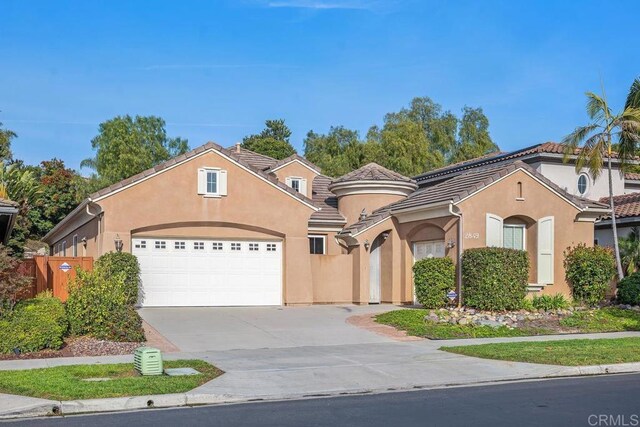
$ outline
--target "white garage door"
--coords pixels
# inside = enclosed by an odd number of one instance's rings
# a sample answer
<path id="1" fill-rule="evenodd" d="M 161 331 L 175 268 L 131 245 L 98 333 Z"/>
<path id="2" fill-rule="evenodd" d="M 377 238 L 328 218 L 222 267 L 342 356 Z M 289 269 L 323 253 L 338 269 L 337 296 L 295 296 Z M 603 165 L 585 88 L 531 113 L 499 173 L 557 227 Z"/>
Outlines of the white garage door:
<path id="1" fill-rule="evenodd" d="M 143 293 L 142 306 L 230 306 L 282 305 L 282 242 L 160 238 L 134 238 L 132 242 L 133 254 L 137 256 L 140 264 Z"/>

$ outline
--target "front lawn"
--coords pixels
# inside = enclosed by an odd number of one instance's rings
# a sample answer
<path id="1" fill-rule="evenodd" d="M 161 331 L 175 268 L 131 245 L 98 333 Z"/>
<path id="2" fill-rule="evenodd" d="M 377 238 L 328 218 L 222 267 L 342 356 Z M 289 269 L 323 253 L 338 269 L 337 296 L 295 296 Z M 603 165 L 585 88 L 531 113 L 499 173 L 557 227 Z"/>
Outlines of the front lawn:
<path id="1" fill-rule="evenodd" d="M 440 350 L 463 355 L 481 358 L 555 365 L 578 366 L 625 363 L 640 361 L 640 338 L 631 338 L 603 339 L 583 339 L 535 342 L 523 342 L 488 344 L 479 345 L 448 347 L 441 347 Z"/>
<path id="2" fill-rule="evenodd" d="M 563 333 L 581 333 L 604 332 L 633 331 L 640 330 L 640 313 L 632 310 L 627 310 L 611 307 L 601 309 L 575 312 L 563 319 L 550 322 L 531 322 L 525 321 L 516 328 L 483 326 L 471 324 L 463 325 L 441 323 L 425 320 L 430 311 L 425 309 L 406 309 L 396 310 L 377 315 L 374 320 L 379 323 L 389 325 L 406 332 L 410 335 L 433 339 L 483 338 L 496 337 L 509 337 L 556 334 Z"/>
<path id="3" fill-rule="evenodd" d="M 178 360 L 176 361 L 164 361 L 164 368 L 192 367 L 202 374 L 190 376 L 140 376 L 133 368 L 133 364 L 79 365 L 63 366 L 39 369 L 0 371 L 0 393 L 14 394 L 56 400 L 88 399 L 175 393 L 187 392 L 223 374 L 219 369 L 203 361 L 197 360 Z M 109 381 L 84 381 L 89 378 L 109 378 Z"/>

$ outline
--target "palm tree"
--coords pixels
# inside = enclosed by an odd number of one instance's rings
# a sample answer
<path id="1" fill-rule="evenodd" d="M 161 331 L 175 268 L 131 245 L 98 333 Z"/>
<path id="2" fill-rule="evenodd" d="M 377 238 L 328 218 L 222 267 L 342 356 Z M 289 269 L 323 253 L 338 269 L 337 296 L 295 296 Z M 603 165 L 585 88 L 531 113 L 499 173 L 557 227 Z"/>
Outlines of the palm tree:
<path id="1" fill-rule="evenodd" d="M 631 274 L 639 270 L 640 264 L 640 229 L 637 227 L 633 227 L 630 233 L 626 238 L 622 237 L 619 241 L 621 258 L 624 270 L 627 275 Z"/>
<path id="2" fill-rule="evenodd" d="M 609 185 L 609 198 L 612 220 L 614 248 L 619 279 L 624 277 L 621 263 L 616 222 L 612 178 L 612 146 L 616 138 L 618 142 L 618 159 L 623 169 L 635 153 L 636 145 L 640 140 L 640 108 L 633 106 L 626 106 L 624 110 L 617 114 L 613 113 L 607 102 L 604 87 L 602 97 L 592 92 L 586 92 L 587 100 L 586 110 L 592 123 L 577 128 L 561 141 L 565 146 L 564 158 L 567 162 L 570 155 L 577 154 L 576 171 L 580 172 L 586 166 L 595 180 L 598 178 L 603 169 L 605 160 L 608 173 Z M 631 99 L 640 101 L 640 96 L 635 95 L 640 87 L 639 81 L 634 93 L 635 81 L 629 95 Z"/>

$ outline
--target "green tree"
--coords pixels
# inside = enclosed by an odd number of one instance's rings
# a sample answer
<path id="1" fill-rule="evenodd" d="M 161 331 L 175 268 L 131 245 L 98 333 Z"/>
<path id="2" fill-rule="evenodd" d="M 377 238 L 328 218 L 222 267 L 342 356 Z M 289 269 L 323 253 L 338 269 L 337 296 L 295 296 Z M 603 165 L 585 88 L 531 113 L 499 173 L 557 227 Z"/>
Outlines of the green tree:
<path id="1" fill-rule="evenodd" d="M 587 101 L 586 110 L 591 122 L 584 126 L 579 126 L 562 140 L 565 145 L 564 161 L 568 161 L 570 156 L 579 148 L 575 169 L 578 172 L 587 167 L 595 180 L 599 176 L 605 167 L 608 174 L 610 208 L 612 213 L 615 212 L 612 176 L 612 151 L 614 140 L 618 140 L 618 156 L 623 168 L 631 160 L 640 137 L 640 109 L 630 106 L 625 107 L 623 111 L 616 114 L 610 108 L 603 89 L 602 97 L 590 91 L 586 93 Z M 612 227 L 614 242 L 614 250 L 618 276 L 620 280 L 624 277 L 620 254 L 615 214 L 612 214 Z M 632 97 L 633 85 L 629 95 Z"/>
<path id="2" fill-rule="evenodd" d="M 637 227 L 633 227 L 630 234 L 626 237 L 620 237 L 619 242 L 621 260 L 624 272 L 628 275 L 637 272 L 640 268 L 640 231 Z"/>
<path id="3" fill-rule="evenodd" d="M 13 139 L 17 136 L 16 133 L 8 129 L 3 129 L 3 125 L 0 121 L 0 160 L 6 162 L 10 162 L 12 159 L 11 143 Z"/>
<path id="4" fill-rule="evenodd" d="M 321 168 L 324 174 L 331 176 L 339 176 L 347 173 L 363 165 L 365 157 L 364 148 L 357 131 L 350 130 L 342 126 L 331 127 L 327 134 L 318 134 L 313 131 L 309 131 L 304 141 L 304 154 L 307 159 Z"/>
<path id="5" fill-rule="evenodd" d="M 264 129 L 258 134 L 251 135 L 244 137 L 241 146 L 246 149 L 277 159 L 283 159 L 297 153 L 289 141 L 292 131 L 288 128 L 283 119 L 266 120 Z"/>
<path id="6" fill-rule="evenodd" d="M 154 116 L 137 116 L 133 118 L 128 115 L 116 117 L 100 124 L 99 133 L 91 142 L 96 154 L 94 158 L 82 160 L 81 166 L 95 170 L 102 184 L 109 185 L 132 176 L 189 150 L 187 140 L 180 138 L 169 138 L 166 133 L 164 120 Z"/>
<path id="7" fill-rule="evenodd" d="M 492 140 L 489 134 L 489 120 L 484 114 L 482 108 L 472 108 L 464 106 L 463 113 L 458 132 L 458 137 L 453 154 L 450 160 L 454 163 L 483 156 L 490 153 L 498 151 L 498 147 Z"/>
<path id="8" fill-rule="evenodd" d="M 35 178 L 40 182 L 41 194 L 30 209 L 28 213 L 31 222 L 30 239 L 40 239 L 77 206 L 87 195 L 87 181 L 74 171 L 65 167 L 64 161 L 55 158 L 49 161 L 42 161 L 40 167 L 36 169 Z"/>

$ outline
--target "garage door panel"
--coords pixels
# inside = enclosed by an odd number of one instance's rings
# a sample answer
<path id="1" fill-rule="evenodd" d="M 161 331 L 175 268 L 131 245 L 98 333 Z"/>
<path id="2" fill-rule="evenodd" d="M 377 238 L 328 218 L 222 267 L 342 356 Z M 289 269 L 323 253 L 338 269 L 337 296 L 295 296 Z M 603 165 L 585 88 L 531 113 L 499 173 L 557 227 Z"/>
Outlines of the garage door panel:
<path id="1" fill-rule="evenodd" d="M 281 242 L 216 240 L 194 239 L 170 239 L 166 238 L 148 239 L 135 238 L 132 243 L 133 251 L 140 261 L 144 296 L 143 306 L 207 306 L 280 305 L 282 301 L 282 271 Z M 234 247 L 241 250 L 232 250 L 232 242 Z"/>

